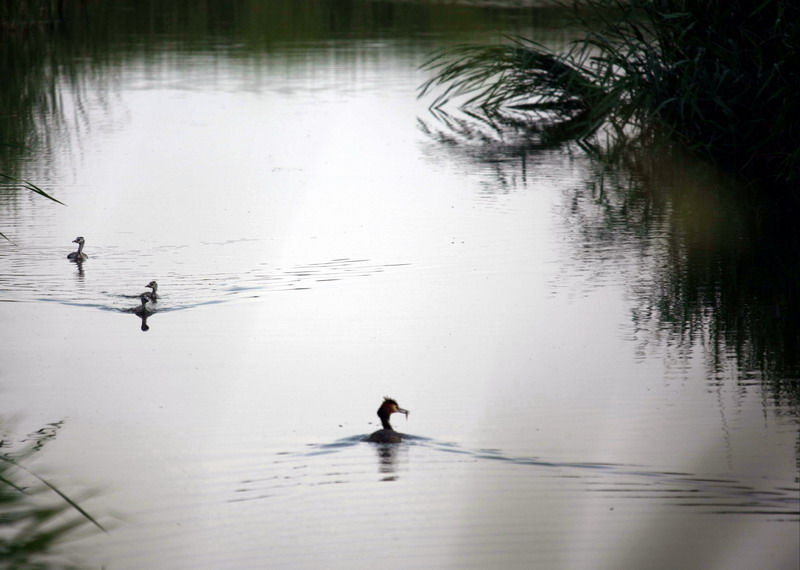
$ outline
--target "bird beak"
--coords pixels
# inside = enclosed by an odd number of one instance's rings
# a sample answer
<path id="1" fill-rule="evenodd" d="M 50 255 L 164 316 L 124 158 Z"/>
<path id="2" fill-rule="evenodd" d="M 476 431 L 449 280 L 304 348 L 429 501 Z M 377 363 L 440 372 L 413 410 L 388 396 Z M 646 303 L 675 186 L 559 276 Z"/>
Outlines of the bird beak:
<path id="1" fill-rule="evenodd" d="M 78 239 L 74 239 L 73 241 L 72 239 L 72 243 L 78 243 Z"/>
<path id="2" fill-rule="evenodd" d="M 410 411 L 397 407 L 397 410 L 395 410 L 399 413 L 403 413 L 406 417 L 407 419 L 409 412 Z"/>

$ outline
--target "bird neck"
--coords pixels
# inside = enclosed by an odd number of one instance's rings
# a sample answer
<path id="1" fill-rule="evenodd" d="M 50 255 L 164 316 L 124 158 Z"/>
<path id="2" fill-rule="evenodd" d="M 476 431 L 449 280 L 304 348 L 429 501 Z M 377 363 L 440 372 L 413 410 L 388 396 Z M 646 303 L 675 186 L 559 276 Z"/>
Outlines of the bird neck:
<path id="1" fill-rule="evenodd" d="M 390 430 L 394 431 L 393 430 L 393 429 L 389 422 L 389 416 L 380 416 L 381 421 L 383 429 Z"/>
<path id="2" fill-rule="evenodd" d="M 84 242 L 80 242 L 79 241 L 78 246 L 77 254 L 80 255 L 82 251 L 84 244 Z"/>

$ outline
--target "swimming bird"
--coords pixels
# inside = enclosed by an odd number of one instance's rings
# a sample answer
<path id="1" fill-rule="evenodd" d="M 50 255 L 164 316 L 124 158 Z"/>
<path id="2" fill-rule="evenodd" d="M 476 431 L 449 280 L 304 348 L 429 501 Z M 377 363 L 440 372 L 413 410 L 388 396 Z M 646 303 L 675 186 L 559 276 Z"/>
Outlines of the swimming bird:
<path id="1" fill-rule="evenodd" d="M 393 399 L 386 397 L 376 413 L 381 420 L 383 428 L 371 434 L 367 441 L 375 443 L 400 443 L 403 435 L 395 431 L 389 421 L 390 417 L 392 413 L 402 413 L 408 416 L 408 411 L 399 407 L 398 403 Z"/>
<path id="2" fill-rule="evenodd" d="M 84 245 L 85 241 L 83 237 L 77 237 L 72 243 L 78 243 L 78 251 L 69 253 L 67 257 L 68 259 L 80 261 L 88 259 L 88 255 L 82 252 Z"/>
<path id="3" fill-rule="evenodd" d="M 150 298 L 148 293 L 143 293 L 140 297 L 141 302 L 141 306 L 136 308 L 134 311 L 135 314 L 141 317 L 148 316 L 155 311 L 148 309 L 146 305 Z"/>
<path id="4" fill-rule="evenodd" d="M 158 300 L 157 291 L 158 286 L 157 282 L 153 280 L 144 287 L 148 288 L 152 288 L 152 292 L 145 293 L 149 298 L 150 301 L 155 302 Z"/>

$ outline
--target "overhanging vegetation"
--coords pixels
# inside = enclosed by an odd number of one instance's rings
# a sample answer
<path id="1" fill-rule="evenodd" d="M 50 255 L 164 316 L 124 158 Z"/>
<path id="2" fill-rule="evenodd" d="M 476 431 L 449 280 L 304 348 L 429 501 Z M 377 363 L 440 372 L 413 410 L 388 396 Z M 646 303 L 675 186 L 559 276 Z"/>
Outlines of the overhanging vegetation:
<path id="1" fill-rule="evenodd" d="M 564 53 L 555 53 L 526 38 L 510 38 L 502 45 L 464 46 L 436 54 L 423 66 L 435 74 L 419 88 L 422 97 L 444 86 L 431 105 L 438 107 L 457 98 L 460 105 L 491 114 L 508 107 L 543 111 L 570 125 L 575 139 L 587 140 L 601 132 L 612 135 L 614 143 L 631 144 L 647 139 L 656 131 L 667 134 L 721 164 L 762 182 L 763 187 L 787 189 L 800 182 L 800 118 L 796 98 L 800 85 L 797 62 L 800 56 L 800 5 L 787 0 L 766 0 L 758 4 L 740 0 L 586 0 L 573 5 L 574 13 L 587 32 Z"/>

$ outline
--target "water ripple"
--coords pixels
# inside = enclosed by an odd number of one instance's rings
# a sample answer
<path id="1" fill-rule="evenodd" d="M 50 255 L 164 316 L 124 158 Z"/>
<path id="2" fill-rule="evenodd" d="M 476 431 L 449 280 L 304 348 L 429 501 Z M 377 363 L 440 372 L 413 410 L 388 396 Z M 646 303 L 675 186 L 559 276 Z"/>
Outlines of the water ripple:
<path id="1" fill-rule="evenodd" d="M 132 312 L 137 306 L 145 284 L 152 280 L 159 282 L 158 312 L 179 310 L 259 296 L 275 291 L 299 291 L 327 285 L 328 283 L 372 276 L 411 264 L 398 262 L 381 263 L 367 258 L 341 258 L 276 267 L 268 261 L 254 261 L 256 253 L 250 240 L 235 240 L 224 243 L 209 243 L 191 247 L 186 245 L 158 246 L 146 251 L 121 251 L 117 248 L 93 249 L 86 247 L 92 256 L 83 263 L 70 262 L 52 252 L 44 249 L 10 253 L 0 251 L 0 259 L 8 268 L 0 278 L 0 301 L 42 301 L 110 311 Z M 223 248 L 212 254 L 209 249 Z"/>
<path id="2" fill-rule="evenodd" d="M 497 449 L 466 449 L 456 444 L 415 436 L 406 436 L 403 444 L 366 444 L 366 433 L 327 443 L 310 445 L 306 450 L 277 454 L 272 465 L 283 475 L 268 474 L 272 469 L 268 467 L 262 476 L 241 480 L 228 502 L 262 499 L 280 495 L 280 488 L 355 483 L 375 472 L 375 458 L 373 453 L 363 454 L 365 448 L 377 453 L 381 477 L 385 480 L 399 479 L 396 463 L 398 456 L 420 455 L 420 463 L 404 464 L 404 469 L 426 469 L 433 465 L 439 469 L 462 464 L 465 458 L 471 458 L 478 466 L 494 463 L 505 465 L 498 471 L 492 471 L 493 477 L 517 477 L 519 469 L 530 470 L 529 484 L 546 492 L 552 480 L 571 481 L 576 490 L 609 499 L 647 501 L 708 514 L 760 515 L 778 521 L 800 521 L 800 490 L 778 485 L 761 489 L 734 479 L 701 476 L 694 473 L 650 470 L 639 466 L 609 463 L 552 461 L 545 458 L 508 455 Z M 317 460 L 321 457 L 327 457 L 322 464 Z M 335 463 L 337 470 L 329 470 Z"/>

